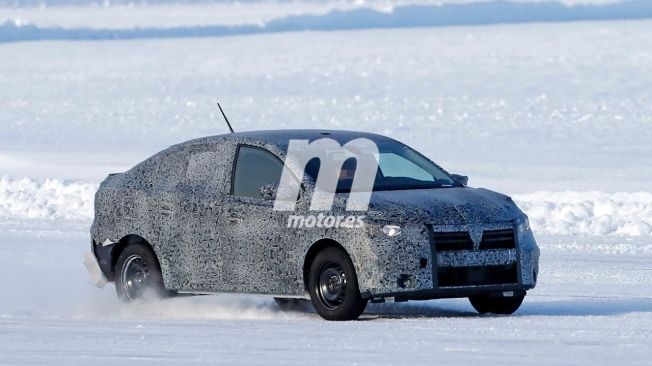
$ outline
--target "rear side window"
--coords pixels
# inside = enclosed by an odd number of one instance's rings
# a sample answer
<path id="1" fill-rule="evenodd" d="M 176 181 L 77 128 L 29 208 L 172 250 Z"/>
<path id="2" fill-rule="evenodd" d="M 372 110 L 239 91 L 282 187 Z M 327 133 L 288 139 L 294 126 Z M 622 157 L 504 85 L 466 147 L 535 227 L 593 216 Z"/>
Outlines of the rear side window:
<path id="1" fill-rule="evenodd" d="M 237 153 L 237 157 L 233 181 L 232 191 L 234 195 L 248 197 L 261 198 L 260 192 L 260 188 L 265 185 L 272 184 L 278 185 L 280 180 L 283 168 L 283 164 L 280 159 L 268 151 L 260 148 L 248 146 L 240 146 Z"/>

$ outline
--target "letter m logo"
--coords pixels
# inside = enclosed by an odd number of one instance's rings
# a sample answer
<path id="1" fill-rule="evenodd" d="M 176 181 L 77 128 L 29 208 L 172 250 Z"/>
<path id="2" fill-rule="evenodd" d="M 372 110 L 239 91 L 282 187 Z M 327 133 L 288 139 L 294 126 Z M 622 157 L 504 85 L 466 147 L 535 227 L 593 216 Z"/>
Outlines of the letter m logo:
<path id="1" fill-rule="evenodd" d="M 345 161 L 353 157 L 356 161 L 356 167 L 346 208 L 347 211 L 367 211 L 378 167 L 379 151 L 377 145 L 371 140 L 364 138 L 354 139 L 342 145 L 329 137 L 312 141 L 304 140 L 290 140 L 276 199 L 274 205 L 274 210 L 281 211 L 294 211 L 301 186 L 295 177 L 302 178 L 306 167 L 309 161 L 315 158 L 319 158 L 320 164 L 319 173 L 316 178 L 316 183 L 309 210 L 320 211 L 326 211 L 331 209 L 340 176 L 340 172 Z"/>

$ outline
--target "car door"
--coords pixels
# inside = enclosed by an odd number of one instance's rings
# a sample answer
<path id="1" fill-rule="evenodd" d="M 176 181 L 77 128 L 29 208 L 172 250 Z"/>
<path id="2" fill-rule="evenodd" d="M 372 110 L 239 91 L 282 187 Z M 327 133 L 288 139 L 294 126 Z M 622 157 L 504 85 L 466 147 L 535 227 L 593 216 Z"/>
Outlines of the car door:
<path id="1" fill-rule="evenodd" d="M 179 254 L 180 233 L 178 223 L 180 202 L 177 187 L 185 173 L 187 162 L 184 156 L 180 154 L 179 149 L 173 149 L 159 154 L 159 161 L 155 179 L 151 179 L 152 191 L 151 200 L 148 208 L 152 226 L 153 238 L 146 238 L 153 241 L 160 264 L 164 270 L 165 284 L 170 289 L 181 290 L 186 277 L 185 268 L 186 264 Z"/>
<path id="2" fill-rule="evenodd" d="M 196 147 L 190 150 L 186 178 L 179 190 L 182 205 L 180 209 L 185 220 L 181 225 L 182 234 L 181 239 L 192 262 L 188 269 L 190 274 L 189 285 L 193 290 L 204 291 L 218 291 L 222 289 L 223 241 L 220 235 L 220 224 L 219 219 L 225 194 L 224 183 L 226 171 L 231 171 L 225 167 L 223 153 L 219 150 L 217 145 Z"/>
<path id="3" fill-rule="evenodd" d="M 238 145 L 236 150 L 231 181 L 231 193 L 226 196 L 223 208 L 223 233 L 228 243 L 224 248 L 224 279 L 231 287 L 231 291 L 242 292 L 283 294 L 287 289 L 296 287 L 300 280 L 296 273 L 292 260 L 294 244 L 288 241 L 286 234 L 288 212 L 273 210 L 274 201 L 263 198 L 259 188 L 271 184 L 278 185 L 283 168 L 283 162 L 275 155 L 263 148 L 249 145 Z"/>
<path id="4" fill-rule="evenodd" d="M 167 286 L 180 291 L 207 292 L 220 290 L 222 282 L 221 273 L 222 259 L 220 250 L 222 243 L 219 233 L 219 222 L 220 210 L 225 192 L 224 180 L 226 171 L 230 172 L 230 166 L 226 169 L 222 162 L 224 158 L 215 144 L 182 147 L 172 152 L 162 162 L 159 170 L 160 178 L 157 183 L 157 197 L 158 231 L 162 247 L 160 260 L 165 262 L 170 274 Z"/>

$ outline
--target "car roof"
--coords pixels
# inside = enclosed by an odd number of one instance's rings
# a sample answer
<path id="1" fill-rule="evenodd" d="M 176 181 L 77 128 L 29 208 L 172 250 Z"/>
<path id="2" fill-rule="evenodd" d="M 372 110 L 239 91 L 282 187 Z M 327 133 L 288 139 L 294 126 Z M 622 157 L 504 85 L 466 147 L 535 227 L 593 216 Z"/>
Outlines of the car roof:
<path id="1" fill-rule="evenodd" d="M 342 144 L 357 138 L 367 138 L 377 143 L 386 142 L 397 142 L 388 137 L 372 133 L 355 131 L 316 129 L 279 129 L 277 130 L 266 130 L 239 132 L 227 134 L 206 137 L 194 141 L 200 140 L 204 142 L 214 140 L 230 139 L 237 140 L 256 140 L 264 143 L 281 147 L 287 147 L 289 140 L 294 140 L 301 139 L 311 141 L 322 138 L 330 138 Z"/>

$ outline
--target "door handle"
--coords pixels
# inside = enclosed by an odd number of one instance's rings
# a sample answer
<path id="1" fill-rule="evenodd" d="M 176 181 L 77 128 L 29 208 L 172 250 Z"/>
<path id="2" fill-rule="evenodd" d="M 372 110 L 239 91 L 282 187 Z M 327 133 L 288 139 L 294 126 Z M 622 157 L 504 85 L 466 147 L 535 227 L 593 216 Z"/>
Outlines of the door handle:
<path id="1" fill-rule="evenodd" d="M 227 220 L 231 222 L 236 222 L 241 221 L 244 217 L 242 214 L 242 213 L 235 211 L 229 211 L 228 213 Z"/>
<path id="2" fill-rule="evenodd" d="M 198 209 L 198 208 L 197 204 L 193 203 L 189 203 L 184 206 L 184 211 L 187 212 L 191 212 L 193 213 L 197 211 Z"/>
<path id="3" fill-rule="evenodd" d="M 171 208 L 164 206 L 159 210 L 159 211 L 161 215 L 166 216 L 171 216 L 173 215 L 173 211 Z"/>
<path id="4" fill-rule="evenodd" d="M 242 221 L 243 217 L 239 215 L 232 215 L 228 216 L 228 221 L 233 222 L 237 222 Z"/>

